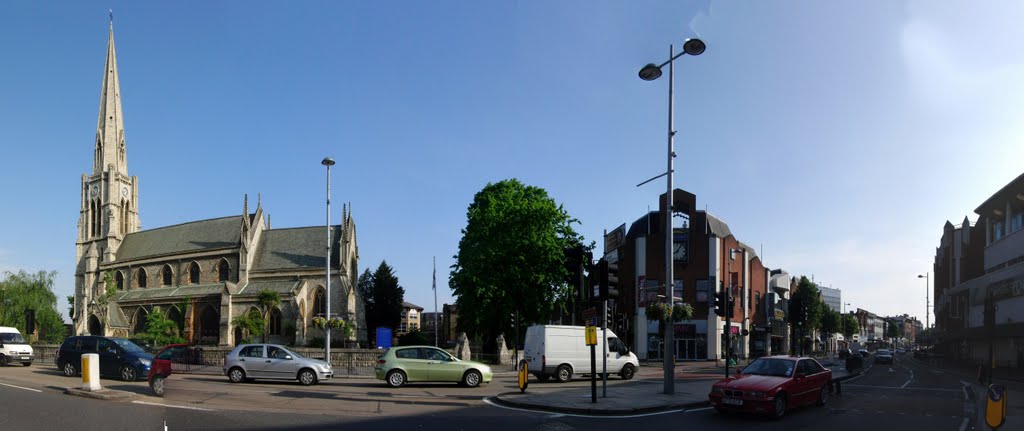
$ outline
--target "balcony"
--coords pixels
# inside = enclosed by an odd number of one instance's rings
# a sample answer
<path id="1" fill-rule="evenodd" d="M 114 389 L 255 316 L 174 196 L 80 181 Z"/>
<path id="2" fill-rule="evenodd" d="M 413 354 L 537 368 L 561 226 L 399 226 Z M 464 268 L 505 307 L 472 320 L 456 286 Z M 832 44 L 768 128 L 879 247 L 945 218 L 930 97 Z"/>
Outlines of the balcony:
<path id="1" fill-rule="evenodd" d="M 1006 263 L 1022 256 L 1022 250 L 1024 250 L 1024 229 L 1019 229 L 988 245 L 984 251 L 984 264 L 986 272 L 1000 268 Z"/>

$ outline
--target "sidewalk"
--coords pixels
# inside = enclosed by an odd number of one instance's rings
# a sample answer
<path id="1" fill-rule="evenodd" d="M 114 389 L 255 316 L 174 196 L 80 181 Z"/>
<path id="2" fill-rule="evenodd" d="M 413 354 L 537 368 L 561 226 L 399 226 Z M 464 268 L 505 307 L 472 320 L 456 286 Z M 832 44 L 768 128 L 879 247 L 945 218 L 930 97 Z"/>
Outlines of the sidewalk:
<path id="1" fill-rule="evenodd" d="M 1019 426 L 1024 423 L 1024 379 L 1014 370 L 996 370 L 992 377 L 992 382 L 1005 387 L 1007 391 L 1007 399 L 1006 420 L 1002 429 L 1017 429 L 1013 426 Z M 960 378 L 963 382 L 970 383 L 976 405 L 978 415 L 977 423 L 984 424 L 984 416 L 987 397 L 987 381 L 984 385 L 978 381 L 978 369 L 958 366 L 950 366 L 912 358 L 908 359 Z"/>
<path id="2" fill-rule="evenodd" d="M 614 416 L 640 414 L 674 410 L 698 408 L 709 406 L 708 394 L 712 385 L 724 376 L 724 366 L 718 366 L 713 362 L 676 363 L 675 393 L 671 395 L 663 394 L 663 381 L 659 378 L 663 372 L 661 364 L 643 363 L 635 381 L 607 385 L 607 398 L 601 398 L 601 386 L 599 380 L 597 404 L 592 402 L 590 387 L 575 387 L 552 391 L 531 391 L 528 386 L 526 393 L 510 392 L 500 394 L 493 399 L 497 404 L 529 410 L 561 413 Z M 852 374 L 847 372 L 841 363 L 830 367 L 833 373 L 833 381 L 840 382 L 860 374 L 864 370 L 857 370 Z"/>

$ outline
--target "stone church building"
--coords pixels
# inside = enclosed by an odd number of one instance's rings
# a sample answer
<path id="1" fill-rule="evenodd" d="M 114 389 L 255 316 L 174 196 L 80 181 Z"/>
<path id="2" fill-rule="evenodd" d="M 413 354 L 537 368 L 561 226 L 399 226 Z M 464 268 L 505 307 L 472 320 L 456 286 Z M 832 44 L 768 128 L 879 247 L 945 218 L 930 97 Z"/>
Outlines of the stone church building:
<path id="1" fill-rule="evenodd" d="M 129 175 L 113 29 L 111 23 L 101 93 L 92 172 L 81 177 L 81 202 L 76 250 L 74 333 L 126 337 L 145 331 L 148 314 L 158 306 L 184 330 L 182 336 L 192 343 L 229 346 L 240 342 L 241 330 L 232 327 L 231 320 L 257 306 L 257 293 L 264 289 L 278 292 L 282 304 L 270 312 L 269 341 L 305 345 L 318 338 L 322 340 L 325 332 L 313 324 L 313 318 L 325 315 L 326 300 L 325 277 L 327 230 L 325 226 L 272 229 L 259 200 L 251 213 L 246 196 L 237 215 L 144 230 L 140 229 L 138 177 Z M 347 320 L 357 328 L 347 344 L 366 345 L 362 301 L 356 288 L 358 255 L 355 224 L 349 207 L 343 206 L 341 223 L 331 227 L 331 315 Z M 117 292 L 104 302 L 106 273 L 110 273 Z M 343 341 L 338 331 L 334 331 L 333 342 Z"/>

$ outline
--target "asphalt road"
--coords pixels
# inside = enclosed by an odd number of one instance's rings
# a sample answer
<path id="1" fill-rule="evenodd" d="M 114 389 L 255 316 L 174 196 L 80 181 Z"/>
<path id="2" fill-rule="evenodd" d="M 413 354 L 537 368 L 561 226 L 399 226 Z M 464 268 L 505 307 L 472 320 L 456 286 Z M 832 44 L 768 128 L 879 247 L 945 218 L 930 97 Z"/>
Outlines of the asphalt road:
<path id="1" fill-rule="evenodd" d="M 214 380 L 180 379 L 181 390 L 203 393 L 239 404 L 236 408 L 206 410 L 204 403 L 176 404 L 173 397 L 158 399 L 140 396 L 133 402 L 111 402 L 68 396 L 59 390 L 70 381 L 38 372 L 29 377 L 44 377 L 39 384 L 6 380 L 13 368 L 0 370 L 0 403 L 5 413 L 0 415 L 0 427 L 7 429 L 53 429 L 162 430 L 165 422 L 168 430 L 264 430 L 281 429 L 304 430 L 332 429 L 385 431 L 390 429 L 423 430 L 551 431 L 644 429 L 679 425 L 691 430 L 797 430 L 862 431 L 873 428 L 898 429 L 959 430 L 972 428 L 969 422 L 965 425 L 965 393 L 958 378 L 929 369 L 924 365 L 903 358 L 893 365 L 874 365 L 859 377 L 844 383 L 842 396 L 834 396 L 828 406 L 802 408 L 777 421 L 757 417 L 721 415 L 708 408 L 627 418 L 598 418 L 512 410 L 488 404 L 481 399 L 514 386 L 514 379 L 503 377 L 481 391 L 444 385 L 411 386 L 392 393 L 375 381 L 334 381 L 310 388 L 284 383 L 233 385 Z M 144 382 L 111 384 L 140 393 L 146 390 Z M 248 399 L 249 409 L 241 410 Z"/>

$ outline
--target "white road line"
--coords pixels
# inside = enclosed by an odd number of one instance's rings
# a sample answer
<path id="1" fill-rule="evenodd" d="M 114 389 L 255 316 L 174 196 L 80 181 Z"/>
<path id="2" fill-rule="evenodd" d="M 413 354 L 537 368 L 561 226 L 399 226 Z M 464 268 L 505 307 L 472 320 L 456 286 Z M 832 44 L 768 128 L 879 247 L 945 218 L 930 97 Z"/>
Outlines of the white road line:
<path id="1" fill-rule="evenodd" d="M 914 377 L 914 374 L 912 369 L 903 365 L 899 365 L 902 367 L 906 369 L 910 372 L 910 377 L 901 387 L 901 389 L 905 388 L 906 386 L 910 384 Z"/>
<path id="2" fill-rule="evenodd" d="M 568 417 L 591 418 L 616 419 L 626 419 L 660 415 L 701 410 L 703 409 L 697 409 L 689 410 L 683 409 L 641 414 L 615 416 L 607 415 L 587 415 L 581 414 L 559 413 L 546 412 L 505 406 L 495 403 L 489 399 L 492 397 L 486 397 L 481 400 L 485 403 L 494 407 L 505 409 L 540 414 L 545 414 L 551 417 Z"/>
<path id="3" fill-rule="evenodd" d="M 215 411 L 212 409 L 203 408 L 188 406 L 173 405 L 167 404 L 150 402 L 144 401 L 136 400 L 131 403 L 170 408 L 174 408 L 191 410 L 204 411 Z"/>
<path id="4" fill-rule="evenodd" d="M 963 420 L 959 429 L 959 431 L 965 431 L 967 427 L 969 421 L 967 417 L 966 416 Z"/>
<path id="5" fill-rule="evenodd" d="M 967 391 L 967 387 L 971 385 L 970 384 L 966 382 L 961 380 L 960 382 L 962 386 L 961 387 L 964 396 L 964 400 L 969 400 L 968 392 Z"/>
<path id="6" fill-rule="evenodd" d="M 6 386 L 8 387 L 26 390 L 35 392 L 39 393 L 44 392 L 41 390 L 13 385 L 8 384 L 4 383 L 0 383 L 0 385 Z"/>
<path id="7" fill-rule="evenodd" d="M 710 410 L 714 407 L 705 407 L 703 408 L 699 408 L 687 410 L 685 411 L 689 412 L 694 412 L 701 411 Z"/>
<path id="8" fill-rule="evenodd" d="M 888 386 L 866 385 L 850 384 L 845 386 L 860 388 L 887 389 L 912 390 L 928 391 L 949 392 L 956 392 L 959 391 L 955 389 L 941 388 L 904 388 L 902 387 L 898 388 L 894 386 Z"/>

